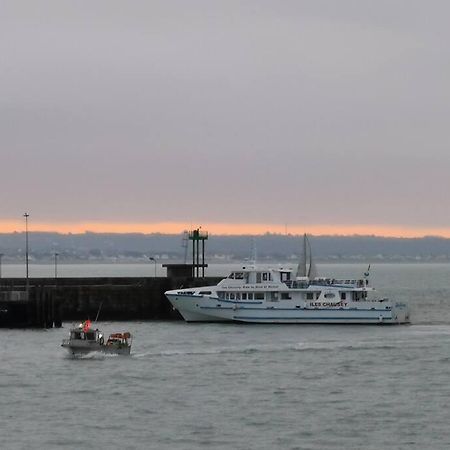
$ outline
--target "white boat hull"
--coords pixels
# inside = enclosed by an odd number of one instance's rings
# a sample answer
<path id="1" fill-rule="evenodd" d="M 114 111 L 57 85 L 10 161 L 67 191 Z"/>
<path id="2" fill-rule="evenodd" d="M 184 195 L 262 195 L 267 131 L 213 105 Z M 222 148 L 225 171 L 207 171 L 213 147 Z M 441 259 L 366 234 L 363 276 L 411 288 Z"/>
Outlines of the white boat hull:
<path id="1" fill-rule="evenodd" d="M 293 324 L 297 323 L 332 324 L 391 324 L 410 323 L 408 304 L 374 296 L 375 290 L 369 283 L 369 268 L 361 279 L 311 278 L 311 273 L 304 275 L 305 267 L 294 276 L 292 268 L 271 268 L 251 265 L 240 268 L 214 286 L 193 287 L 167 291 L 165 295 L 187 322 L 214 322 L 221 321 L 232 322 Z"/>
<path id="2" fill-rule="evenodd" d="M 218 298 L 194 295 L 179 295 L 174 291 L 165 293 L 172 305 L 180 312 L 186 322 L 236 322 L 259 323 L 299 324 L 304 323 L 327 324 L 397 324 L 410 323 L 408 307 L 402 303 L 389 301 L 348 303 L 346 307 L 334 308 L 319 308 L 299 307 L 290 302 L 241 302 L 225 301 Z"/>
<path id="3" fill-rule="evenodd" d="M 101 344 L 97 342 L 82 341 L 72 342 L 68 339 L 64 340 L 61 346 L 64 348 L 66 348 L 71 355 L 86 355 L 93 352 L 101 352 L 107 354 L 130 355 L 131 346 L 121 346 Z"/>

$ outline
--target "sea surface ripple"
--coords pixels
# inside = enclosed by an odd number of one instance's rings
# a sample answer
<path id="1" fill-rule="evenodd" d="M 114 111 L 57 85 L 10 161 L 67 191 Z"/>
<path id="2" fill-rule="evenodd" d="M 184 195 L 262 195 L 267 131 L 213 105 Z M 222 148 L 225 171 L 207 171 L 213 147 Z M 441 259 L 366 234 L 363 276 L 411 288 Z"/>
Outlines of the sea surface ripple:
<path id="1" fill-rule="evenodd" d="M 188 324 L 181 322 L 99 322 L 105 333 L 128 330 L 135 336 L 130 357 L 94 354 L 78 359 L 70 358 L 59 345 L 72 324 L 66 322 L 61 330 L 1 330 L 0 411 L 0 447 L 6 449 L 299 449 L 450 449 L 449 367 L 450 363 L 450 288 L 448 284 L 450 267 L 445 265 L 413 266 L 383 266 L 377 277 L 386 295 L 411 302 L 414 323 L 404 326 L 385 326 Z"/>

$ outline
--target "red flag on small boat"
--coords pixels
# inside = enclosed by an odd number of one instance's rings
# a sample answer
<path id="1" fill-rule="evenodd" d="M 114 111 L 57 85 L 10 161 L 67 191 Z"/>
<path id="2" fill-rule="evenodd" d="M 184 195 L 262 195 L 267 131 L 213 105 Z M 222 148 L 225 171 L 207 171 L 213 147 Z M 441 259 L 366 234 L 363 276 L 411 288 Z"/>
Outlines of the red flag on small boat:
<path id="1" fill-rule="evenodd" d="M 91 321 L 89 319 L 87 320 L 83 323 L 83 332 L 87 332 L 90 328 L 91 324 Z"/>

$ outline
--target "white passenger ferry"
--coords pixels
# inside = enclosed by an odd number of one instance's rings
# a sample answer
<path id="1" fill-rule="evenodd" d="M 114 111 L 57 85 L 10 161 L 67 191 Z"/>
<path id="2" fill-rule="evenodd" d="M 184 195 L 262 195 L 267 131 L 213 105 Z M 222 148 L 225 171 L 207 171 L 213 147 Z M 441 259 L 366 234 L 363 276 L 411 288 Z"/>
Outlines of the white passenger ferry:
<path id="1" fill-rule="evenodd" d="M 306 263 L 302 262 L 295 273 L 293 269 L 281 268 L 261 268 L 255 265 L 245 266 L 233 272 L 215 286 L 169 290 L 165 294 L 173 306 L 187 322 L 213 322 L 222 321 L 268 323 L 387 324 L 410 323 L 410 314 L 408 305 L 402 302 L 376 297 L 374 288 L 369 285 L 369 269 L 361 279 L 339 279 L 314 277 L 315 268 L 312 261 L 306 273 Z"/>

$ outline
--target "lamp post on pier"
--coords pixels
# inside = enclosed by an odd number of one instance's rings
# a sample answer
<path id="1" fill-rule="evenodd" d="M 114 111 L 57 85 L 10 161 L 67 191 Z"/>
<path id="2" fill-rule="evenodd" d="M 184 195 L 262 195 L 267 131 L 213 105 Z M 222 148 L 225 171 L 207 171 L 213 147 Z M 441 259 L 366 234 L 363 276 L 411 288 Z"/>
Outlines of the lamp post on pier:
<path id="1" fill-rule="evenodd" d="M 56 288 L 57 280 L 57 260 L 59 253 L 55 252 L 54 255 L 54 274 L 55 282 L 55 286 Z"/>
<path id="2" fill-rule="evenodd" d="M 156 278 L 156 261 L 154 257 L 149 257 L 149 260 L 153 262 L 154 264 L 154 278 Z"/>
<path id="3" fill-rule="evenodd" d="M 26 288 L 27 300 L 29 297 L 29 257 L 28 236 L 28 219 L 29 215 L 26 211 L 23 215 L 25 219 L 25 223 L 26 243 Z"/>

